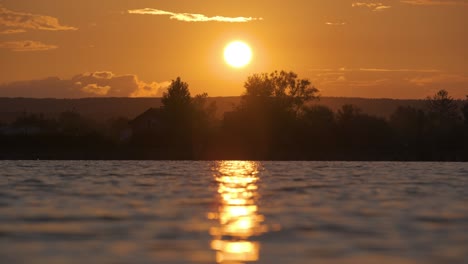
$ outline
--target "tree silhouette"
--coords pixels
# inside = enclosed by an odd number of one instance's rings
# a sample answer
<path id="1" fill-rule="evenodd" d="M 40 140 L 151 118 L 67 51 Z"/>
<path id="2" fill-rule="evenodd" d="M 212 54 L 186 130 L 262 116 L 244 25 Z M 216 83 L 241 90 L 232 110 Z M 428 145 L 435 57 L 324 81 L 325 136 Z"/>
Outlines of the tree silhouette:
<path id="1" fill-rule="evenodd" d="M 273 103 L 284 109 L 291 110 L 297 113 L 303 110 L 304 104 L 309 101 L 318 98 L 318 90 L 313 86 L 309 80 L 305 79 L 298 79 L 298 75 L 293 72 L 279 71 L 275 71 L 270 74 L 266 73 L 250 75 L 244 85 L 246 90 L 243 98 L 248 104 L 252 101 Z"/>
<path id="2" fill-rule="evenodd" d="M 421 110 L 410 106 L 405 106 L 407 107 L 399 106 L 395 111 L 390 118 L 390 123 L 391 125 L 399 135 L 408 137 L 412 139 L 423 137 L 422 136 L 426 119 L 425 113 Z"/>
<path id="3" fill-rule="evenodd" d="M 297 132 L 299 142 L 297 148 L 307 153 L 321 154 L 332 151 L 336 142 L 336 126 L 335 113 L 328 107 L 320 105 L 314 105 L 305 108 L 303 115 L 301 115 L 298 121 L 299 125 Z"/>
<path id="4" fill-rule="evenodd" d="M 109 119 L 106 123 L 107 133 L 106 133 L 108 137 L 109 137 L 113 140 L 118 141 L 125 138 L 121 138 L 122 134 L 125 130 L 129 129 L 129 119 L 125 117 L 116 117 L 118 118 L 113 118 Z"/>
<path id="5" fill-rule="evenodd" d="M 191 101 L 191 97 L 189 89 L 187 83 L 182 81 L 180 77 L 177 77 L 176 80 L 173 80 L 168 88 L 167 92 L 163 93 L 162 101 L 163 107 L 165 110 L 176 113 L 182 111 L 187 110 L 190 106 Z"/>
<path id="6" fill-rule="evenodd" d="M 341 109 L 338 110 L 337 115 L 337 121 L 342 124 L 348 123 L 350 122 L 359 115 L 361 114 L 361 109 L 353 105 L 348 104 L 344 104 Z"/>
<path id="7" fill-rule="evenodd" d="M 172 81 L 167 91 L 163 94 L 162 103 L 164 133 L 164 137 L 161 144 L 167 147 L 184 153 L 185 157 L 191 157 L 192 152 L 196 152 L 205 147 L 213 130 L 214 118 L 216 110 L 216 106 L 215 102 L 208 104 L 207 102 L 208 94 L 205 93 L 192 97 L 190 92 L 188 83 L 182 81 L 180 77 Z"/>
<path id="8" fill-rule="evenodd" d="M 318 91 L 308 80 L 299 79 L 294 72 L 276 71 L 268 73 L 250 75 L 245 83 L 245 92 L 238 106 L 231 111 L 225 113 L 222 121 L 217 119 L 215 102 L 210 103 L 206 93 L 192 97 L 188 85 L 178 77 L 172 82 L 162 99 L 162 107 L 149 109 L 130 122 L 124 118 L 114 119 L 105 124 L 98 124 L 74 111 L 62 112 L 59 117 L 46 119 L 43 115 L 25 114 L 0 128 L 0 158 L 41 158 L 101 159 L 105 158 L 144 159 L 225 159 L 294 160 L 468 160 L 468 98 L 461 104 L 449 96 L 445 89 L 426 99 L 426 108 L 419 109 L 411 106 L 401 106 L 390 116 L 389 120 L 367 114 L 354 105 L 344 105 L 336 112 L 325 106 L 306 103 L 318 97 Z M 132 138 L 127 139 L 132 131 Z"/>
<path id="9" fill-rule="evenodd" d="M 299 79 L 296 73 L 283 71 L 268 73 L 255 74 L 248 77 L 244 85 L 245 91 L 240 104 L 236 110 L 225 114 L 222 124 L 222 137 L 233 150 L 248 153 L 250 158 L 266 158 L 271 155 L 282 155 L 278 153 L 285 152 L 292 147 L 294 142 L 297 141 L 296 133 L 298 126 L 298 118 L 304 111 L 306 102 L 318 98 L 317 94 L 318 90 L 312 86 L 309 80 L 303 79 Z"/>
<path id="10" fill-rule="evenodd" d="M 427 103 L 429 114 L 436 122 L 443 122 L 441 123 L 457 121 L 459 119 L 458 106 L 454 99 L 447 94 L 449 93 L 445 90 L 440 90 L 433 96 L 427 98 Z"/>
<path id="11" fill-rule="evenodd" d="M 56 130 L 57 126 L 56 122 L 53 120 L 48 120 L 42 115 L 44 114 L 35 115 L 37 114 L 28 114 L 24 113 L 24 114 L 18 117 L 12 124 L 13 127 L 20 128 L 24 128 L 33 127 L 41 130 L 42 133 L 48 133 L 52 132 Z"/>
<path id="12" fill-rule="evenodd" d="M 466 99 L 464 103 L 462 108 L 462 112 L 464 119 L 465 125 L 468 125 L 468 96 L 467 94 Z"/>
<path id="13" fill-rule="evenodd" d="M 90 133 L 92 130 L 90 122 L 86 120 L 78 113 L 74 111 L 66 111 L 61 113 L 58 119 L 58 124 L 59 128 L 63 134 L 78 136 Z"/>
<path id="14" fill-rule="evenodd" d="M 449 96 L 447 91 L 443 90 L 440 90 L 432 97 L 427 98 L 429 132 L 428 133 L 428 143 L 432 150 L 431 152 L 438 160 L 440 156 L 448 156 L 454 153 L 458 149 L 460 148 L 460 139 L 462 138 L 463 132 L 462 122 L 457 103 L 453 98 Z"/>
<path id="15" fill-rule="evenodd" d="M 419 109 L 409 106 L 399 106 L 395 111 L 390 118 L 390 125 L 395 135 L 395 139 L 398 144 L 398 146 L 405 151 L 399 155 L 409 155 L 409 151 L 417 152 L 417 153 L 421 152 L 421 149 L 428 145 L 425 143 L 428 131 L 427 122 L 427 116 L 423 110 Z"/>
<path id="16" fill-rule="evenodd" d="M 199 94 L 192 98 L 191 103 L 192 103 L 192 107 L 196 115 L 199 114 L 203 114 L 205 118 L 214 119 L 217 107 L 215 101 L 212 101 L 209 105 L 207 101 L 208 97 L 208 93 L 202 93 L 204 94 Z"/>
<path id="17" fill-rule="evenodd" d="M 200 147 L 206 146 L 213 137 L 216 130 L 216 126 L 217 124 L 215 115 L 217 108 L 215 100 L 208 104 L 208 93 L 204 93 L 195 96 L 191 101 L 192 106 L 191 107 L 192 111 L 191 116 L 191 128 L 192 140 L 194 147 L 194 151 L 199 151 Z"/>
<path id="18" fill-rule="evenodd" d="M 162 99 L 162 106 L 164 121 L 163 119 L 165 134 L 162 144 L 179 148 L 186 148 L 190 145 L 191 137 L 190 132 L 191 127 L 190 120 L 192 99 L 190 93 L 187 83 L 182 81 L 180 77 L 177 77 L 176 80 L 173 80 L 168 88 L 167 92 L 164 93 Z"/>
<path id="19" fill-rule="evenodd" d="M 347 104 L 342 106 L 342 107 L 337 113 L 338 140 L 343 147 L 355 150 L 356 155 L 367 154 L 365 150 L 374 150 L 380 148 L 384 148 L 388 146 L 391 132 L 387 121 L 382 118 L 372 116 L 362 113 L 361 109 L 357 108 L 356 106 Z"/>
<path id="20" fill-rule="evenodd" d="M 303 121 L 305 123 L 312 127 L 318 128 L 317 127 L 323 128 L 327 127 L 332 127 L 335 121 L 335 115 L 333 111 L 329 108 L 325 106 L 320 105 L 316 105 L 314 106 L 308 107 L 304 110 Z"/>

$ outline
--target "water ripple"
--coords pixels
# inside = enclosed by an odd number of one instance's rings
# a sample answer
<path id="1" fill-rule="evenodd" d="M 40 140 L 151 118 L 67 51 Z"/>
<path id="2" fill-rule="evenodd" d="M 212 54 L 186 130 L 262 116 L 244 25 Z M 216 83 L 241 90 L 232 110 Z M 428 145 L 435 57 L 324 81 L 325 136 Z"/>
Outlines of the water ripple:
<path id="1" fill-rule="evenodd" d="M 225 263 L 233 262 L 242 263 L 466 263 L 468 259 L 468 167 L 466 163 L 329 162 L 155 161 L 0 161 L 0 258 L 6 263 Z"/>

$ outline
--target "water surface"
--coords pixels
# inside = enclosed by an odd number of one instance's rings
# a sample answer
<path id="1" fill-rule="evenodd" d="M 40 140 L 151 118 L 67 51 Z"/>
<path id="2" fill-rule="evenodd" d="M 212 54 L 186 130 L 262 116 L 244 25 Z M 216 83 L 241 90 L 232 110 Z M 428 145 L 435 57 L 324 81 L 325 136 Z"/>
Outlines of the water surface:
<path id="1" fill-rule="evenodd" d="M 380 263 L 468 263 L 468 163 L 292 162 L 259 162 L 237 161 L 206 162 L 128 161 L 1 161 L 0 167 L 0 262 L 5 263 Z"/>

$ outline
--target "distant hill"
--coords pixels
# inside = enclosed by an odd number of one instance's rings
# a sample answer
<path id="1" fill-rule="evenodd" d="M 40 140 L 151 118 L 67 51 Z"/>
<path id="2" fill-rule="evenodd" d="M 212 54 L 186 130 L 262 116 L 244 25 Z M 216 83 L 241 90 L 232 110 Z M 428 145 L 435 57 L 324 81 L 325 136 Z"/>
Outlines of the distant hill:
<path id="1" fill-rule="evenodd" d="M 336 111 L 346 104 L 351 104 L 356 106 L 362 110 L 365 113 L 376 116 L 387 118 L 400 106 L 411 106 L 422 110 L 425 106 L 425 100 L 415 99 L 378 99 L 360 98 L 338 97 L 323 97 L 318 101 L 314 101 L 313 104 L 326 105 L 334 111 Z"/>
<path id="2" fill-rule="evenodd" d="M 24 113 L 29 113 L 42 114 L 46 117 L 57 117 L 61 112 L 68 111 L 75 111 L 86 117 L 99 121 L 103 121 L 116 117 L 125 117 L 132 119 L 149 108 L 161 106 L 161 98 L 95 98 L 73 99 L 43 99 L 21 98 L 0 98 L 0 122 L 10 122 Z M 389 117 L 394 110 L 399 106 L 412 106 L 418 108 L 424 107 L 424 100 L 373 99 L 355 98 L 324 97 L 319 100 L 312 103 L 328 106 L 335 111 L 345 104 L 352 104 L 360 108 L 366 113 L 382 117 Z M 216 101 L 218 112 L 218 116 L 222 116 L 224 112 L 232 110 L 240 101 L 240 97 L 211 97 L 208 101 Z"/>

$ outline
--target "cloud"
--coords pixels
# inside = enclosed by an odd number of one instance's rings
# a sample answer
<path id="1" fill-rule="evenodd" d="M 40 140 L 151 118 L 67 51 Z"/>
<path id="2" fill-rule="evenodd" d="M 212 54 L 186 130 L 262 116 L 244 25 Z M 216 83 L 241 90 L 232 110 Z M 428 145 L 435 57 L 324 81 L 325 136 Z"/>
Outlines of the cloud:
<path id="1" fill-rule="evenodd" d="M 336 81 L 347 81 L 347 78 L 343 75 L 342 75 L 338 77 Z"/>
<path id="2" fill-rule="evenodd" d="M 332 22 L 325 22 L 326 25 L 333 26 L 342 26 L 346 25 L 346 22 L 340 21 L 336 21 Z"/>
<path id="3" fill-rule="evenodd" d="M 450 5 L 455 6 L 453 5 L 462 6 L 468 6 L 468 1 L 466 0 L 401 0 L 400 2 L 407 4 L 416 5 Z"/>
<path id="4" fill-rule="evenodd" d="M 163 93 L 168 90 L 167 89 L 171 83 L 169 80 L 165 82 L 158 83 L 154 82 L 150 83 L 147 84 L 143 82 L 140 82 L 137 90 L 130 94 L 130 97 L 162 97 Z"/>
<path id="5" fill-rule="evenodd" d="M 81 88 L 81 91 L 88 94 L 92 94 L 100 96 L 103 96 L 108 94 L 111 87 L 109 86 L 100 86 L 97 84 L 89 84 L 86 86 Z M 78 81 L 77 84 L 79 83 Z"/>
<path id="6" fill-rule="evenodd" d="M 102 71 L 98 72 L 90 73 L 89 75 L 93 77 L 93 78 L 100 79 L 112 79 L 115 75 L 111 72 L 105 71 Z"/>
<path id="7" fill-rule="evenodd" d="M 384 5 L 376 7 L 375 7 L 373 11 L 381 11 L 391 8 L 391 6 L 382 6 Z"/>
<path id="8" fill-rule="evenodd" d="M 420 76 L 408 79 L 409 82 L 419 86 L 435 85 L 448 84 L 468 84 L 468 76 L 459 74 L 449 74 L 445 73 L 443 74 L 439 74 L 427 76 Z"/>
<path id="9" fill-rule="evenodd" d="M 219 22 L 242 23 L 258 20 L 263 20 L 263 18 L 243 17 L 231 17 L 217 16 L 209 17 L 205 15 L 201 14 L 187 13 L 177 13 L 156 9 L 149 8 L 140 9 L 128 10 L 128 13 L 132 14 L 151 15 L 165 15 L 170 17 L 170 19 L 187 22 L 209 22 L 214 21 Z"/>
<path id="10" fill-rule="evenodd" d="M 449 72 L 435 69 L 409 69 L 363 68 L 344 68 L 339 68 L 309 69 L 311 81 L 321 90 L 324 96 L 366 97 L 397 98 L 424 98 L 438 90 L 445 89 L 455 98 L 464 98 L 468 91 L 468 75 L 464 73 Z"/>
<path id="11" fill-rule="evenodd" d="M 441 72 L 441 70 L 433 69 L 397 69 L 375 68 L 350 68 L 343 67 L 335 69 L 328 68 L 330 69 L 309 69 L 310 72 L 325 72 L 341 74 L 341 72 L 404 72 L 409 72 L 434 73 Z"/>
<path id="12" fill-rule="evenodd" d="M 23 33 L 27 31 L 23 29 L 6 29 L 2 31 L 0 31 L 0 35 L 3 34 L 14 34 Z"/>
<path id="13" fill-rule="evenodd" d="M 391 6 L 385 5 L 381 3 L 376 3 L 358 2 L 354 2 L 356 3 L 352 3 L 352 7 L 362 7 L 371 9 L 373 11 L 382 11 L 391 8 Z"/>
<path id="14" fill-rule="evenodd" d="M 361 68 L 357 69 L 360 71 L 375 72 L 419 72 L 428 73 L 441 72 L 440 70 L 432 69 L 393 69 L 375 68 Z"/>
<path id="15" fill-rule="evenodd" d="M 115 75 L 114 73 L 107 71 L 98 71 L 100 72 L 86 73 L 78 75 L 72 78 L 72 82 L 76 85 L 79 83 L 80 90 L 83 92 L 88 93 L 88 96 L 93 96 L 95 95 L 113 97 L 157 97 L 161 96 L 166 87 L 169 86 L 170 82 L 164 82 L 160 83 L 154 82 L 150 83 L 146 83 L 138 79 L 137 75 Z"/>
<path id="16" fill-rule="evenodd" d="M 391 80 L 386 78 L 368 79 L 349 79 L 349 77 L 343 76 L 339 76 L 335 79 L 319 80 L 315 82 L 321 83 L 320 84 L 320 86 L 342 86 L 358 88 L 367 87 L 377 87 L 383 85 L 387 83 L 390 83 Z"/>
<path id="17" fill-rule="evenodd" d="M 28 30 L 37 30 L 58 31 L 77 30 L 77 28 L 69 26 L 61 25 L 57 18 L 49 16 L 44 15 L 40 15 L 13 11 L 8 9 L 0 5 L 0 31 L 4 34 L 12 34 L 17 33 L 24 32 Z"/>
<path id="18" fill-rule="evenodd" d="M 144 82 L 138 79 L 137 75 L 117 75 L 108 71 L 98 71 L 100 72 L 85 73 L 77 75 L 69 79 L 61 79 L 57 77 L 52 77 L 40 80 L 21 81 L 0 85 L 0 96 L 7 97 L 21 97 L 44 98 L 50 97 L 55 98 L 75 98 L 98 97 L 160 97 L 170 84 L 170 82 L 163 82 L 159 83 L 155 82 L 149 83 Z"/>
<path id="19" fill-rule="evenodd" d="M 26 40 L 24 41 L 14 41 L 4 42 L 0 43 L 0 48 L 7 49 L 18 52 L 37 51 L 44 51 L 56 49 L 58 48 L 58 46 L 46 44 L 38 41 Z"/>

